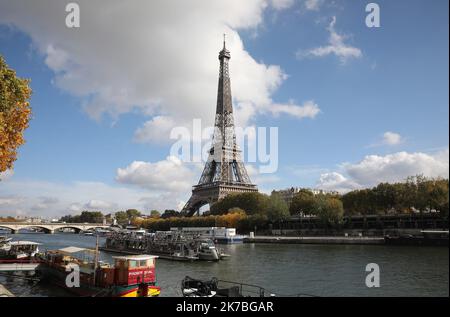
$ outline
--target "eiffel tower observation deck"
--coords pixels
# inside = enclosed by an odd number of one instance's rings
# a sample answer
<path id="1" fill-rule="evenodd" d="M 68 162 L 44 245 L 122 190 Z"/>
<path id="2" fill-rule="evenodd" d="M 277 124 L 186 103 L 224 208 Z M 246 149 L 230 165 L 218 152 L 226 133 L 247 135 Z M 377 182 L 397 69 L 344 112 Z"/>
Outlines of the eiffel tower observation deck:
<path id="1" fill-rule="evenodd" d="M 199 213 L 199 209 L 204 205 L 209 204 L 211 205 L 228 195 L 236 193 L 257 192 L 258 190 L 256 185 L 252 184 L 241 157 L 241 152 L 236 142 L 229 71 L 229 61 L 231 57 L 230 53 L 226 48 L 225 40 L 224 38 L 223 48 L 219 53 L 220 68 L 219 75 L 218 89 L 214 131 L 211 149 L 209 151 L 209 156 L 199 181 L 197 185 L 193 186 L 192 194 L 182 211 L 189 216 Z"/>

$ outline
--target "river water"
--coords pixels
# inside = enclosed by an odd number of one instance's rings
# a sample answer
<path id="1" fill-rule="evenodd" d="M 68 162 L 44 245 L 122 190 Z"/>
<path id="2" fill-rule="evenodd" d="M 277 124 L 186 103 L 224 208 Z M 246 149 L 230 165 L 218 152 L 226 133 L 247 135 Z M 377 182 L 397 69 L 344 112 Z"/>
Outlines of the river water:
<path id="1" fill-rule="evenodd" d="M 232 257 L 219 262 L 180 262 L 157 259 L 157 280 L 162 289 L 161 296 L 181 296 L 180 282 L 187 275 L 195 278 L 206 279 L 216 277 L 220 279 L 258 285 L 278 296 L 294 296 L 300 294 L 308 294 L 321 296 L 449 296 L 449 249 L 444 247 L 376 246 L 338 245 L 309 245 L 240 244 L 220 246 Z M 94 248 L 96 237 L 73 234 L 17 234 L 12 236 L 14 240 L 29 240 L 42 243 L 41 250 L 74 246 Z M 0 275 L 0 282 L 17 296 L 68 296 L 65 290 L 43 283 L 38 283 L 15 277 Z M 368 263 L 377 263 L 380 268 L 380 288 L 368 288 L 365 283 L 366 275 L 365 268 Z M 101 252 L 101 259 L 111 263 L 111 254 Z M 100 238 L 100 243 L 104 242 L 104 238 Z"/>

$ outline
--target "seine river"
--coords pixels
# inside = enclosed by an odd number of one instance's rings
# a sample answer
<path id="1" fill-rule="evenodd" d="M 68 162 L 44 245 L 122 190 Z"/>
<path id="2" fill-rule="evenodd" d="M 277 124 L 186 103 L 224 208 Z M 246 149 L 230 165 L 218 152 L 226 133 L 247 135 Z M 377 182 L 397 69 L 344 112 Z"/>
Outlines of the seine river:
<path id="1" fill-rule="evenodd" d="M 449 296 L 449 249 L 445 247 L 358 246 L 346 245 L 301 245 L 242 244 L 221 246 L 232 257 L 219 262 L 180 262 L 157 259 L 157 280 L 162 289 L 161 296 L 181 296 L 180 283 L 186 275 L 196 278 L 207 279 L 214 277 L 224 280 L 237 281 L 261 286 L 269 292 L 279 296 L 294 296 L 300 294 L 308 294 L 319 296 Z M 12 236 L 14 240 L 30 240 L 42 243 L 41 250 L 74 246 L 95 248 L 95 237 L 72 234 L 17 234 Z M 33 282 L 23 279 L 1 275 L 0 282 L 18 296 L 69 296 L 65 291 L 47 284 Z M 368 288 L 365 284 L 366 273 L 365 268 L 368 263 L 377 263 L 380 268 L 380 288 Z M 111 254 L 101 253 L 102 260 L 111 262 Z M 102 237 L 99 242 L 104 243 Z"/>

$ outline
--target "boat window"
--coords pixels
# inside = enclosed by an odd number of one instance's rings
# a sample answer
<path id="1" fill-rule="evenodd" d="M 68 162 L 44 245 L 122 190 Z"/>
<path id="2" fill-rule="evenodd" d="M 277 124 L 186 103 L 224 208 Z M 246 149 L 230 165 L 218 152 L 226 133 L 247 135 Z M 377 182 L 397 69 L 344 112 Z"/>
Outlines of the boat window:
<path id="1" fill-rule="evenodd" d="M 138 266 L 143 267 L 147 266 L 147 260 L 141 260 L 140 263 L 141 264 Z"/>
<path id="2" fill-rule="evenodd" d="M 129 267 L 130 268 L 134 268 L 138 266 L 138 262 L 137 264 L 138 261 L 134 260 L 130 260 L 128 261 Z"/>

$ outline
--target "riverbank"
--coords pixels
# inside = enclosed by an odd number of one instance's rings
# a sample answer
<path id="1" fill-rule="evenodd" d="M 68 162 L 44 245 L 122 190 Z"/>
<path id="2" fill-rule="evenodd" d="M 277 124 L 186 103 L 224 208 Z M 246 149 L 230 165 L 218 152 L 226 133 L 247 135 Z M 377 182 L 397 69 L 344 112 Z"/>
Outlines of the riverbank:
<path id="1" fill-rule="evenodd" d="M 275 236 L 256 236 L 252 237 L 248 237 L 244 238 L 244 243 L 267 243 L 290 244 L 342 244 L 365 245 L 384 245 L 385 241 L 384 237 L 338 237 L 332 236 L 326 237 L 297 237 Z"/>

